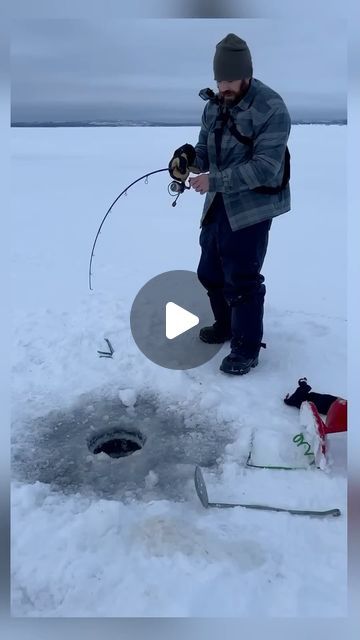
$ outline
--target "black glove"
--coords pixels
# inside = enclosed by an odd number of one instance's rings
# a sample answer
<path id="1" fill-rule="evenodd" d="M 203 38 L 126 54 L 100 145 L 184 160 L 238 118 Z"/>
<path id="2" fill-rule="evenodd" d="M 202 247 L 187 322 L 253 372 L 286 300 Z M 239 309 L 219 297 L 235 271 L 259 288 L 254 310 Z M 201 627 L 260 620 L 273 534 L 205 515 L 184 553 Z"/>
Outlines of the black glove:
<path id="1" fill-rule="evenodd" d="M 294 406 L 300 408 L 302 402 L 309 399 L 308 397 L 311 390 L 311 386 L 307 382 L 307 378 L 305 377 L 298 380 L 298 387 L 293 394 L 287 394 L 283 401 L 290 406 Z"/>
<path id="2" fill-rule="evenodd" d="M 301 378 L 298 382 L 298 387 L 292 395 L 288 394 L 284 400 L 287 405 L 293 406 L 300 408 L 303 401 L 310 401 L 314 403 L 320 414 L 326 415 L 331 405 L 339 397 L 328 394 L 322 394 L 311 391 L 311 387 L 307 382 L 307 378 Z"/>
<path id="3" fill-rule="evenodd" d="M 194 147 L 190 144 L 186 143 L 175 151 L 171 160 L 170 161 L 168 166 L 169 172 L 172 178 L 185 182 L 191 170 L 195 169 L 195 172 L 198 172 L 195 167 L 193 168 L 190 166 L 195 162 L 196 156 L 196 152 Z"/>

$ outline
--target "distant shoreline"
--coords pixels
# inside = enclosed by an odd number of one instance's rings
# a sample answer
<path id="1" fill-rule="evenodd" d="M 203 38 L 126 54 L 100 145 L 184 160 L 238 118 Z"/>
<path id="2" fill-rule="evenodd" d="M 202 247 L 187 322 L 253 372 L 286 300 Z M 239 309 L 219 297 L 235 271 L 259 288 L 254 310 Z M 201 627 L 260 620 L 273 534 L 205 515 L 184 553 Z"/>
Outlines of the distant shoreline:
<path id="1" fill-rule="evenodd" d="M 125 121 L 66 121 L 62 122 L 58 121 L 31 122 L 15 121 L 10 123 L 12 128 L 36 128 L 52 128 L 65 127 L 63 128 L 76 127 L 200 127 L 200 122 L 191 122 L 187 123 L 179 122 L 168 123 L 164 122 Z M 335 119 L 331 120 L 293 120 L 292 125 L 347 125 L 347 119 Z"/>

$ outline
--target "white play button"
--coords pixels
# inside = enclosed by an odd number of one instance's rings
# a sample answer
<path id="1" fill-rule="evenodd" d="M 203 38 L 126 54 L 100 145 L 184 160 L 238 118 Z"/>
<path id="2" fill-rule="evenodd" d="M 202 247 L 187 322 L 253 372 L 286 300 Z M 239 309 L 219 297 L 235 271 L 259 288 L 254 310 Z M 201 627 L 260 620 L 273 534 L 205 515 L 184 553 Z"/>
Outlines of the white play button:
<path id="1" fill-rule="evenodd" d="M 171 340 L 177 337 L 199 324 L 199 317 L 193 314 L 182 307 L 172 302 L 168 302 L 166 305 L 166 337 Z"/>
<path id="2" fill-rule="evenodd" d="M 159 366 L 175 370 L 186 370 L 205 364 L 222 349 L 222 344 L 208 344 L 199 339 L 199 327 L 212 325 L 214 321 L 213 315 L 206 290 L 200 283 L 196 273 L 184 270 L 175 270 L 157 275 L 150 280 L 141 288 L 133 302 L 130 315 L 130 324 L 132 335 L 136 344 L 144 356 Z"/>

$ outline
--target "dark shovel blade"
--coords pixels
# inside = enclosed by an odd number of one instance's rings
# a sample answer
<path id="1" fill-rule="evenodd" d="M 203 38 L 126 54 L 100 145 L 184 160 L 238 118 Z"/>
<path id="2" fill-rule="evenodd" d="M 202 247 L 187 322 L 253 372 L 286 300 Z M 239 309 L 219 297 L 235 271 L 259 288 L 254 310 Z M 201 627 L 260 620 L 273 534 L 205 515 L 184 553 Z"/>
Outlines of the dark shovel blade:
<path id="1" fill-rule="evenodd" d="M 195 468 L 194 478 L 195 488 L 198 496 L 204 508 L 208 508 L 209 503 L 207 491 L 205 483 L 201 469 L 198 465 Z"/>

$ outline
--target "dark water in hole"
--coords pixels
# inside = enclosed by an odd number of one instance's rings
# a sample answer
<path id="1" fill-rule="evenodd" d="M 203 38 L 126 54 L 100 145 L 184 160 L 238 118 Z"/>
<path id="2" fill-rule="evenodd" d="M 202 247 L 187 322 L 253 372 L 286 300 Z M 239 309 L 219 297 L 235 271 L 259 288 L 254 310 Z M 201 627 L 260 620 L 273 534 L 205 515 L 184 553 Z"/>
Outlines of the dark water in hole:
<path id="1" fill-rule="evenodd" d="M 65 411 L 54 411 L 14 430 L 12 453 L 12 474 L 18 479 L 27 482 L 41 482 L 51 484 L 53 488 L 65 493 L 78 493 L 107 498 L 116 498 L 124 500 L 141 499 L 147 500 L 158 499 L 187 500 L 194 495 L 193 480 L 195 464 L 211 468 L 223 454 L 225 446 L 233 440 L 229 428 L 202 422 L 161 405 L 158 399 L 145 396 L 139 397 L 133 408 L 126 408 L 118 397 L 93 399 L 95 395 L 81 396 L 81 401 Z M 111 458 L 104 453 L 93 455 L 88 448 L 88 440 L 96 433 L 115 427 L 140 430 L 146 439 L 143 449 L 127 457 L 118 459 Z"/>

